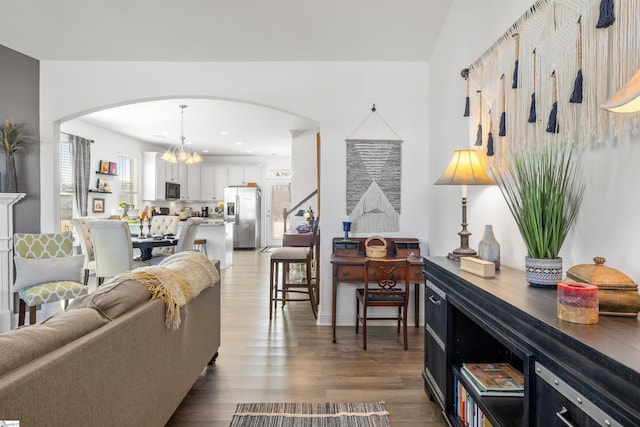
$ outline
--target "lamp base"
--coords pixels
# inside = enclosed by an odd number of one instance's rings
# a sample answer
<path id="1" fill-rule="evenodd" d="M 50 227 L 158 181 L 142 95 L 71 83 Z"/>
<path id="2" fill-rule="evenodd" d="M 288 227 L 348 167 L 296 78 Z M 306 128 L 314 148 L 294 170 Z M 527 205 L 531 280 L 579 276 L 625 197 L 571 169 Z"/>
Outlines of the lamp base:
<path id="1" fill-rule="evenodd" d="M 461 247 L 454 250 L 447 255 L 447 258 L 454 261 L 459 262 L 461 257 L 477 257 L 477 252 L 473 249 L 466 247 L 468 248 L 461 248 Z"/>

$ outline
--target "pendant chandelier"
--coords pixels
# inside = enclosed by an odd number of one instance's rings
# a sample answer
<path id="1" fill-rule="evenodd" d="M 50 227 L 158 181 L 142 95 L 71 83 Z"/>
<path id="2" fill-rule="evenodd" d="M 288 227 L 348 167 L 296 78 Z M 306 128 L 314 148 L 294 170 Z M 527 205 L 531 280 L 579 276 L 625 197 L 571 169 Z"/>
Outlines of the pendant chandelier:
<path id="1" fill-rule="evenodd" d="M 184 110 L 188 105 L 178 105 L 181 109 L 181 145 L 172 145 L 161 157 L 162 160 L 171 163 L 179 163 L 177 162 L 188 164 L 198 163 L 203 161 L 202 157 L 196 152 L 192 152 L 185 147 L 184 126 Z"/>

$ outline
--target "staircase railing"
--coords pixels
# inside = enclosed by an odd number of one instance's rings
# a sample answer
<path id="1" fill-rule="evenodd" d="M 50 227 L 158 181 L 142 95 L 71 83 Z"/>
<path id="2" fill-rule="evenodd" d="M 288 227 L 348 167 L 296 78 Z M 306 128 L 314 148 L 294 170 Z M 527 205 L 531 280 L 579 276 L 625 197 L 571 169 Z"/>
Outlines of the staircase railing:
<path id="1" fill-rule="evenodd" d="M 284 227 L 284 232 L 288 231 L 287 230 L 287 219 L 289 215 L 293 212 L 298 210 L 301 206 L 305 205 L 308 201 L 318 193 L 318 190 L 315 190 L 307 196 L 301 201 L 290 209 L 291 210 L 283 209 Z"/>

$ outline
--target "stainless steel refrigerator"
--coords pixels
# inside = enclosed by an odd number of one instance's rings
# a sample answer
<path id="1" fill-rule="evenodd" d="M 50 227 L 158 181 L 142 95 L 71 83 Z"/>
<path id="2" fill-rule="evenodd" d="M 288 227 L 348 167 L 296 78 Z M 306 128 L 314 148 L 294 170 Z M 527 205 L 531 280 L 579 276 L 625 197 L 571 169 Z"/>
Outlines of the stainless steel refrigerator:
<path id="1" fill-rule="evenodd" d="M 261 212 L 262 192 L 260 187 L 256 187 L 235 186 L 233 187 L 225 187 L 224 192 L 224 215 L 225 221 L 234 223 L 234 248 L 256 248 L 260 246 L 261 240 Z"/>

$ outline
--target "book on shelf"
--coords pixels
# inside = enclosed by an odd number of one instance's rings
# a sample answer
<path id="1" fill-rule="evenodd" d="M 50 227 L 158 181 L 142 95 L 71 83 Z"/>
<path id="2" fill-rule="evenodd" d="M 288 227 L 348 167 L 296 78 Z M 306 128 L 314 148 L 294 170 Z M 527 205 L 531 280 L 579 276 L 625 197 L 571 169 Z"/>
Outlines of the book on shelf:
<path id="1" fill-rule="evenodd" d="M 477 393 L 482 396 L 524 396 L 524 378 L 522 373 L 507 363 L 463 363 L 460 372 Z"/>

